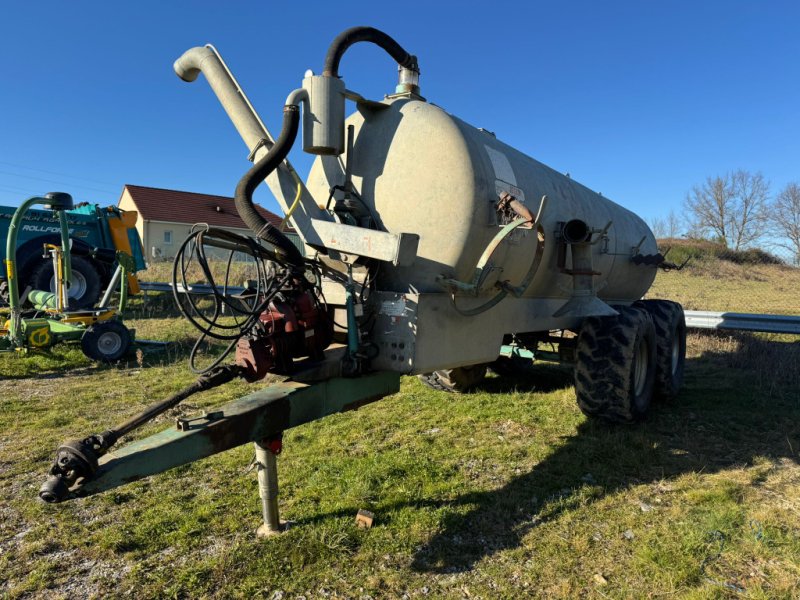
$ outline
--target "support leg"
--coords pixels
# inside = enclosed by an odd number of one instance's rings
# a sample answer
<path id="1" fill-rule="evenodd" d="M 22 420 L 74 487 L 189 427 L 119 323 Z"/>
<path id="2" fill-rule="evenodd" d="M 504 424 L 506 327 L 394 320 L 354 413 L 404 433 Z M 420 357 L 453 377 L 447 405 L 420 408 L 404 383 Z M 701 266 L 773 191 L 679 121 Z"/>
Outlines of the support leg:
<path id="1" fill-rule="evenodd" d="M 266 537 L 281 533 L 286 527 L 286 523 L 279 520 L 278 498 L 279 488 L 278 486 L 277 465 L 276 455 L 280 452 L 280 441 L 270 440 L 264 440 L 260 442 L 254 442 L 256 454 L 256 460 L 257 474 L 264 522 L 257 530 L 257 537 Z"/>

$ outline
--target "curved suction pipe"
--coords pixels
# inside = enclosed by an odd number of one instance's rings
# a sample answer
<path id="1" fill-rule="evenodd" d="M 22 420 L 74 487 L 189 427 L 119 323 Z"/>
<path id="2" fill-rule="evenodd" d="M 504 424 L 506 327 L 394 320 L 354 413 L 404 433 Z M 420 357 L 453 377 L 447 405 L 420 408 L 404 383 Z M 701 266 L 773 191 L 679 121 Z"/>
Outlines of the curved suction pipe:
<path id="1" fill-rule="evenodd" d="M 267 130 L 241 88 L 222 60 L 214 47 L 209 45 L 189 49 L 175 61 L 173 66 L 175 73 L 184 81 L 193 83 L 202 72 L 249 149 L 257 149 L 264 139 L 269 137 Z"/>
<path id="2" fill-rule="evenodd" d="M 205 47 L 195 47 L 188 50 L 174 62 L 173 68 L 178 77 L 187 82 L 191 82 L 195 81 L 202 69 L 201 65 L 204 60 L 215 55 L 211 48 Z"/>
<path id="3" fill-rule="evenodd" d="M 299 105 L 302 103 L 308 103 L 309 95 L 307 90 L 302 88 L 298 88 L 291 92 L 287 98 L 285 102 L 285 106 L 295 105 Z"/>
<path id="4" fill-rule="evenodd" d="M 237 211 L 244 222 L 258 237 L 277 247 L 285 256 L 287 261 L 298 270 L 302 270 L 304 266 L 304 258 L 296 246 L 276 227 L 267 221 L 255 208 L 252 197 L 255 190 L 262 181 L 281 164 L 288 154 L 297 136 L 300 113 L 298 104 L 291 104 L 284 107 L 284 115 L 281 133 L 269 151 L 251 167 L 238 183 L 234 198 Z"/>
<path id="5" fill-rule="evenodd" d="M 303 266 L 304 260 L 301 253 L 293 243 L 257 211 L 253 203 L 252 196 L 255 189 L 287 156 L 296 138 L 299 121 L 299 107 L 295 104 L 284 107 L 284 121 L 281 134 L 269 150 L 245 175 L 236 187 L 235 204 L 238 213 L 247 226 L 260 238 L 277 247 L 287 258 L 288 262 L 300 270 Z M 212 46 L 191 48 L 175 61 L 174 70 L 181 79 L 188 82 L 195 81 L 200 72 L 204 74 L 248 146 L 257 150 L 265 138 L 266 129 L 232 76 Z M 297 101 L 302 100 L 303 94 L 293 94 L 289 97 L 298 96 Z"/>
<path id="6" fill-rule="evenodd" d="M 370 42 L 382 48 L 403 68 L 418 72 L 417 58 L 406 51 L 402 46 L 386 33 L 372 27 L 358 26 L 346 30 L 339 34 L 331 44 L 326 55 L 322 76 L 339 78 L 338 70 L 341 58 L 349 47 L 358 42 Z"/>

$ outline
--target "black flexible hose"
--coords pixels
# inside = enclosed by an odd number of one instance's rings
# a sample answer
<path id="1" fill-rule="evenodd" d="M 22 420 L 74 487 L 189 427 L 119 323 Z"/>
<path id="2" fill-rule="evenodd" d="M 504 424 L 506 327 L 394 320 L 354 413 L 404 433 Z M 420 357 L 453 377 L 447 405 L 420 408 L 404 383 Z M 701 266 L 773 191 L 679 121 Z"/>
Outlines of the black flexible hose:
<path id="1" fill-rule="evenodd" d="M 377 45 L 383 49 L 402 67 L 417 70 L 417 59 L 400 46 L 394 39 L 385 33 L 372 27 L 358 26 L 346 30 L 338 35 L 331 44 L 326 55 L 322 76 L 339 77 L 338 70 L 342 56 L 349 47 L 358 42 L 370 42 Z"/>
<path id="2" fill-rule="evenodd" d="M 254 206 L 252 198 L 254 191 L 267 176 L 278 167 L 288 154 L 297 136 L 300 113 L 298 105 L 285 105 L 281 132 L 271 149 L 242 177 L 237 186 L 234 199 L 237 211 L 244 222 L 257 236 L 278 248 L 286 257 L 286 261 L 297 270 L 303 270 L 304 259 L 298 248 L 276 227 L 264 219 Z"/>
<path id="3" fill-rule="evenodd" d="M 173 296 L 179 311 L 201 334 L 194 344 L 189 355 L 189 369 L 198 374 L 204 374 L 216 368 L 236 347 L 239 340 L 253 330 L 262 314 L 269 306 L 273 299 L 294 275 L 290 268 L 280 278 L 268 276 L 264 260 L 278 260 L 277 254 L 261 246 L 256 240 L 215 228 L 193 230 L 180 247 L 173 263 L 172 285 Z M 233 256 L 236 250 L 252 257 L 258 273 L 256 290 L 251 303 L 235 301 L 228 297 L 227 288 Z M 196 304 L 192 294 L 182 295 L 179 291 L 181 283 L 185 291 L 190 289 L 186 276 L 187 270 L 194 261 L 199 266 L 211 290 L 212 312 L 210 317 Z M 205 250 L 206 244 L 220 248 L 226 248 L 218 242 L 227 242 L 230 252 L 225 271 L 225 287 L 220 289 L 215 280 Z M 228 342 L 227 348 L 210 364 L 202 368 L 197 366 L 196 359 L 201 347 L 209 338 Z M 223 306 L 228 307 L 235 322 L 229 325 L 219 320 L 223 317 Z M 200 302 L 206 302 L 210 296 L 203 295 Z"/>

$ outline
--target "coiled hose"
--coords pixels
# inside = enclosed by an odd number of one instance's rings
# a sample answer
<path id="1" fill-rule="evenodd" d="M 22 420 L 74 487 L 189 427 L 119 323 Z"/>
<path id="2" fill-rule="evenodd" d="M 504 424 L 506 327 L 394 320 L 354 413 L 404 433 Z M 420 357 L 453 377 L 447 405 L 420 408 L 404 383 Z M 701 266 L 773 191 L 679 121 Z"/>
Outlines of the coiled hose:
<path id="1" fill-rule="evenodd" d="M 205 374 L 217 367 L 235 348 L 239 340 L 250 332 L 258 324 L 259 318 L 282 288 L 292 277 L 291 269 L 287 269 L 285 274 L 279 277 L 270 275 L 267 261 L 276 259 L 275 253 L 260 246 L 257 241 L 228 231 L 214 228 L 193 230 L 180 247 L 173 262 L 172 287 L 176 305 L 181 313 L 201 334 L 191 349 L 189 357 L 189 367 L 194 373 Z M 231 266 L 236 251 L 251 256 L 257 272 L 255 292 L 249 300 L 235 300 L 228 295 Z M 207 303 L 209 297 L 201 296 L 196 299 L 191 293 L 182 294 L 179 289 L 190 290 L 191 286 L 187 280 L 187 271 L 194 262 L 200 266 L 210 291 L 211 306 L 210 317 L 200 305 Z M 225 271 L 223 287 L 218 286 L 206 255 L 206 246 L 218 248 L 231 248 Z M 207 338 L 228 342 L 227 348 L 210 364 L 202 368 L 196 365 L 197 355 Z M 225 322 L 222 318 L 227 311 L 233 322 Z"/>

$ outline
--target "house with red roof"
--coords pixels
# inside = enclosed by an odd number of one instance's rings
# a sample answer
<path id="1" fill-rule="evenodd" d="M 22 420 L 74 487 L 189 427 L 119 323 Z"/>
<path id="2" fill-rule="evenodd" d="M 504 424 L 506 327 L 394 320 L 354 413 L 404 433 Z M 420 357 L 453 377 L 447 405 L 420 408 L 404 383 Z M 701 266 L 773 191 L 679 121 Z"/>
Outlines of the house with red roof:
<path id="1" fill-rule="evenodd" d="M 212 227 L 220 228 L 244 235 L 253 235 L 237 213 L 233 198 L 229 197 L 125 184 L 118 203 L 119 209 L 137 211 L 139 215 L 137 226 L 148 261 L 173 258 L 181 244 L 190 232 L 192 226 L 197 223 L 205 223 Z M 276 214 L 256 205 L 258 212 L 269 222 L 277 227 L 281 226 L 282 218 Z M 303 245 L 295 231 L 287 226 L 283 232 L 303 251 Z"/>

